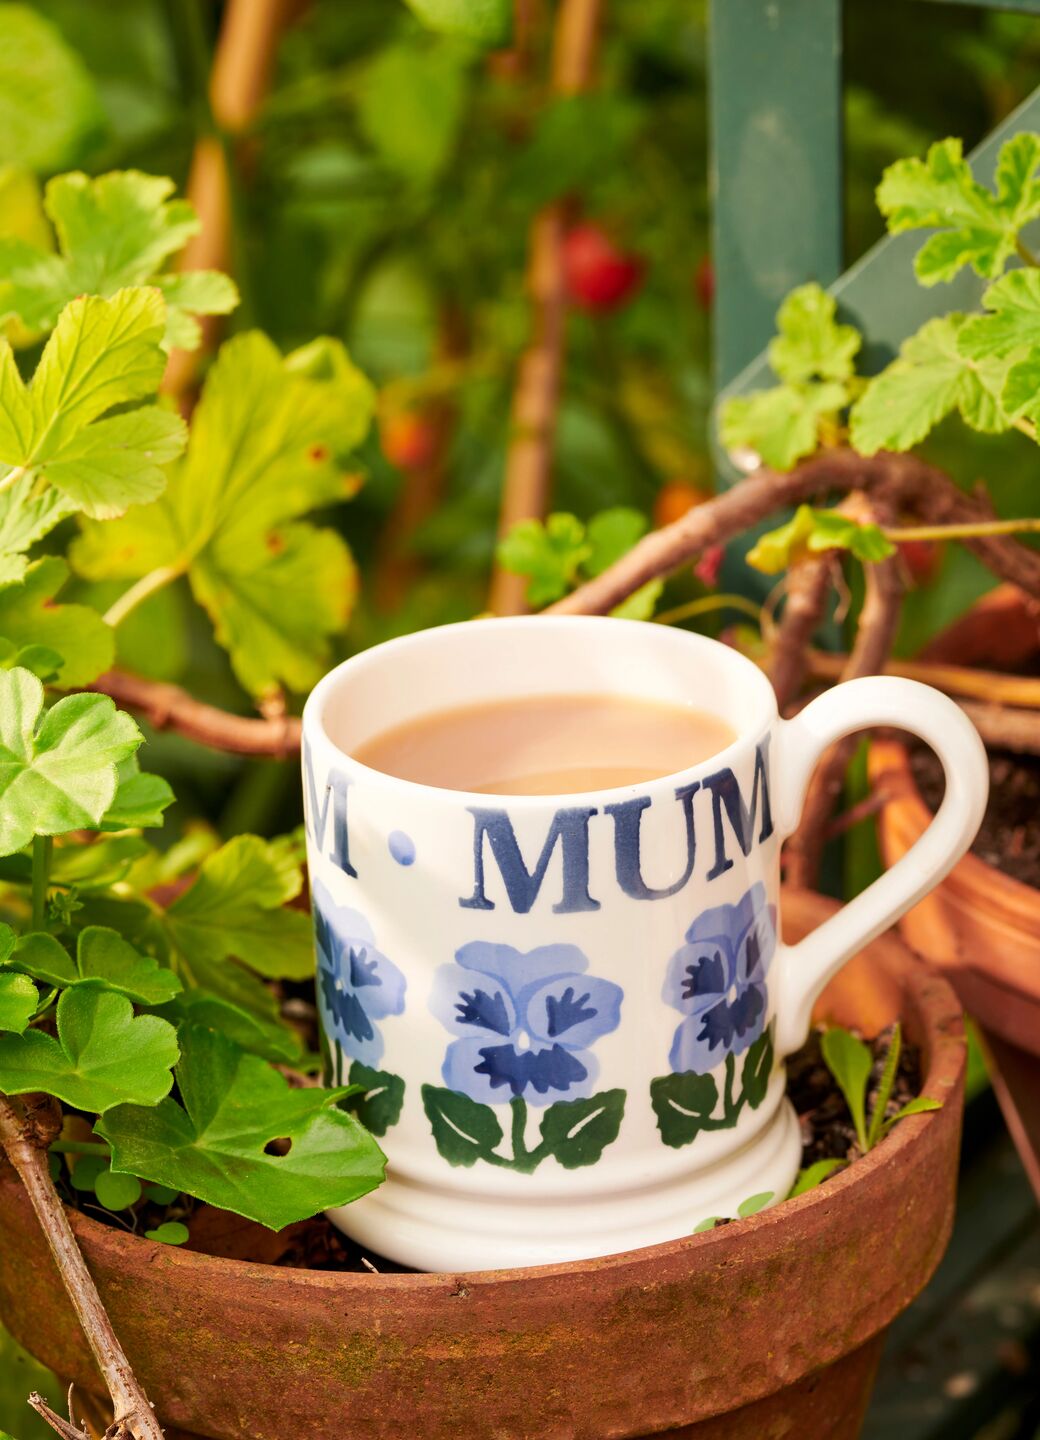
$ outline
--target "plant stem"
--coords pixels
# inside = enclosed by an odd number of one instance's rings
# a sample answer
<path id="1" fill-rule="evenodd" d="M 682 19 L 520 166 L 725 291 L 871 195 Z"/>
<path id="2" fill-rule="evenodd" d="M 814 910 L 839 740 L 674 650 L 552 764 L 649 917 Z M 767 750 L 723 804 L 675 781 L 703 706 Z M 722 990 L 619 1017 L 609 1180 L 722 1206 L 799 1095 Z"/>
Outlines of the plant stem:
<path id="1" fill-rule="evenodd" d="M 742 596 L 733 594 L 719 594 L 705 596 L 659 613 L 653 617 L 654 623 L 672 624 L 722 610 L 733 610 L 746 615 L 757 623 L 761 623 L 762 615 L 762 607 Z"/>
<path id="2" fill-rule="evenodd" d="M 66 1212 L 50 1177 L 46 1153 L 31 1142 L 24 1117 L 6 1097 L 0 1096 L 0 1143 L 24 1185 L 57 1266 L 61 1278 L 106 1385 L 114 1407 L 116 1426 L 122 1425 L 125 1432 L 139 1440 L 163 1440 L 163 1432 L 154 1411 L 139 1384 L 116 1335 L 71 1228 Z"/>
<path id="3" fill-rule="evenodd" d="M 291 715 L 268 719 L 237 715 L 200 701 L 178 686 L 148 680 L 117 669 L 102 674 L 88 689 L 111 696 L 119 705 L 143 715 L 155 729 L 172 729 L 197 742 L 228 753 L 283 759 L 300 754 L 301 724 L 299 717 Z"/>
<path id="4" fill-rule="evenodd" d="M 26 468 L 22 466 L 15 466 L 0 481 L 0 493 L 1 493 L 11 488 L 18 483 L 26 473 Z"/>
<path id="5" fill-rule="evenodd" d="M 1021 238 L 1017 236 L 1015 244 L 1016 252 L 1026 265 L 1033 267 L 1040 267 L 1040 260 L 1027 245 L 1023 242 Z"/>
<path id="6" fill-rule="evenodd" d="M 1040 708 L 1040 677 L 1019 676 L 922 660 L 914 661 L 889 660 L 879 667 L 878 672 L 921 681 L 952 695 L 1034 709 Z M 849 659 L 844 654 L 810 650 L 808 654 L 809 673 L 818 679 L 839 680 Z"/>
<path id="7" fill-rule="evenodd" d="M 46 905 L 53 840 L 51 836 L 34 836 L 32 847 L 32 930 L 42 931 L 46 929 Z"/>
<path id="8" fill-rule="evenodd" d="M 136 582 L 110 606 L 103 616 L 105 622 L 115 629 L 139 605 L 184 573 L 183 564 L 157 567 Z"/>
<path id="9" fill-rule="evenodd" d="M 885 528 L 883 532 L 887 539 L 895 543 L 911 541 L 939 541 L 981 538 L 1010 535 L 1021 533 L 1040 532 L 1040 518 L 1033 517 L 947 525 L 930 525 Z"/>
<path id="10" fill-rule="evenodd" d="M 732 1052 L 727 1054 L 725 1065 L 724 1098 L 724 1119 L 726 1123 L 733 1123 L 739 1114 L 740 1105 L 735 1106 L 733 1091 L 735 1072 L 735 1058 Z"/>

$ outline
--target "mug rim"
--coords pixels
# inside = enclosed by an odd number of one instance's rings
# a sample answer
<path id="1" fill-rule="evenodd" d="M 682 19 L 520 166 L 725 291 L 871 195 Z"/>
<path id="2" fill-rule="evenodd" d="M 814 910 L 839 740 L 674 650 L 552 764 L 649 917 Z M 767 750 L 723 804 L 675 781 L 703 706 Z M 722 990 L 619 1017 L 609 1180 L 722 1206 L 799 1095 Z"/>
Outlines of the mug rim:
<path id="1" fill-rule="evenodd" d="M 379 664 L 393 652 L 399 654 L 435 642 L 443 635 L 488 626 L 509 630 L 527 629 L 533 625 L 560 630 L 613 625 L 644 632 L 652 622 L 599 615 L 536 615 L 486 616 L 418 630 L 380 642 L 345 659 L 328 671 L 309 693 L 302 714 L 304 751 L 316 738 L 370 785 L 420 794 L 435 799 L 485 808 L 496 803 L 523 810 L 554 810 L 586 802 L 607 803 L 657 788 L 670 790 L 709 769 L 732 768 L 742 751 L 757 744 L 779 717 L 775 694 L 767 675 L 747 657 L 722 642 L 694 631 L 667 629 L 670 634 L 741 672 L 746 680 L 761 691 L 761 720 L 752 728 L 738 732 L 732 742 L 697 764 L 627 785 L 534 795 L 460 790 L 404 779 L 364 764 L 330 737 L 323 714 L 331 695 L 342 685 L 346 672 L 359 670 L 379 656 Z M 709 707 L 699 706 L 705 713 L 715 714 Z"/>

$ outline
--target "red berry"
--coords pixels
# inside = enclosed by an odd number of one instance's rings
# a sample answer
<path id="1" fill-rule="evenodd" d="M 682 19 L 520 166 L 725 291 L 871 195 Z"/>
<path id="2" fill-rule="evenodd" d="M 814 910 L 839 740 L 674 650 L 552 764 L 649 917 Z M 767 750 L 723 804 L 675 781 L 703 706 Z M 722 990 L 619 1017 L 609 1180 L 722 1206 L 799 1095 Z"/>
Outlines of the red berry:
<path id="1" fill-rule="evenodd" d="M 717 585 L 721 568 L 725 553 L 725 547 L 721 545 L 713 545 L 706 548 L 693 568 L 693 574 L 708 587 L 712 588 Z"/>
<path id="2" fill-rule="evenodd" d="M 695 294 L 699 304 L 705 312 L 709 312 L 713 306 L 715 290 L 715 276 L 712 258 L 707 254 L 703 254 L 698 262 L 694 273 L 693 284 Z"/>
<path id="3" fill-rule="evenodd" d="M 436 457 L 437 447 L 437 434 L 435 428 L 428 418 L 415 411 L 399 411 L 380 421 L 380 443 L 385 458 L 393 465 L 404 470 L 422 469 L 431 464 Z"/>
<path id="4" fill-rule="evenodd" d="M 898 548 L 903 561 L 914 583 L 919 585 L 928 583 L 934 576 L 940 563 L 940 548 L 937 542 L 928 540 L 908 540 L 900 542 Z"/>
<path id="5" fill-rule="evenodd" d="M 645 266 L 639 256 L 622 252 L 599 225 L 584 222 L 569 230 L 564 238 L 563 257 L 565 280 L 570 297 L 575 304 L 590 311 L 605 312 L 618 308 L 627 302 L 640 286 Z"/>

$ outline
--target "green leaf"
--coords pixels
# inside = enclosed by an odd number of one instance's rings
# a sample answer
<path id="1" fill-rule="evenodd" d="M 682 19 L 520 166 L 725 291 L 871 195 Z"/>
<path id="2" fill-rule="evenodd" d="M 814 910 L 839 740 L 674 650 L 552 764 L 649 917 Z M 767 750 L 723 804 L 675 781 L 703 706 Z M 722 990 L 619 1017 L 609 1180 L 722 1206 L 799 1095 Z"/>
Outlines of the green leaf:
<path id="1" fill-rule="evenodd" d="M 773 1199 L 775 1192 L 767 1191 L 758 1193 L 749 1197 L 738 1205 L 738 1218 L 748 1218 L 764 1209 Z"/>
<path id="2" fill-rule="evenodd" d="M 42 716 L 44 695 L 40 681 L 23 669 L 0 671 L 0 854 L 10 854 L 25 847 L 35 835 L 56 835 L 82 828 L 94 828 L 113 801 L 117 785 L 117 765 L 135 751 L 143 738 L 135 722 L 104 696 L 79 694 L 63 698 Z"/>
<path id="3" fill-rule="evenodd" d="M 1 4 L 0 9 L 0 163 L 14 163 L 39 172 L 53 171 L 76 161 L 88 140 L 102 128 L 103 116 L 89 72 L 52 23 L 27 4 Z"/>
<path id="4" fill-rule="evenodd" d="M 266 978 L 307 979 L 315 970 L 310 916 L 301 910 L 284 908 L 301 890 L 302 878 L 297 861 L 276 845 L 251 835 L 237 836 L 204 860 L 194 881 L 167 909 L 160 923 L 187 971 L 198 983 L 222 994 L 217 978 L 231 956 Z"/>
<path id="5" fill-rule="evenodd" d="M 20 1034 L 24 1031 L 33 1017 L 39 1003 L 39 993 L 30 979 L 23 974 L 0 973 L 0 1031 L 8 1031 Z"/>
<path id="6" fill-rule="evenodd" d="M 902 1120 L 915 1114 L 931 1112 L 943 1108 L 942 1102 L 926 1096 L 919 1096 L 906 1103 L 896 1114 L 885 1121 L 880 1129 L 882 1137 L 887 1136 L 893 1127 Z"/>
<path id="7" fill-rule="evenodd" d="M 1035 421 L 1040 417 L 1040 354 L 1035 354 L 1009 366 L 1001 396 L 1001 406 L 1009 417 L 1027 416 Z"/>
<path id="8" fill-rule="evenodd" d="M 57 1002 L 57 1038 L 38 1030 L 0 1037 L 0 1090 L 11 1095 L 38 1091 L 54 1096 L 77 1109 L 100 1113 L 125 1103 L 147 1106 L 155 1105 L 170 1091 L 178 1051 L 176 1031 L 166 1022 L 155 1016 L 135 1017 L 130 1001 L 97 985 L 80 985 L 64 991 Z"/>
<path id="9" fill-rule="evenodd" d="M 859 522 L 834 510 L 821 510 L 804 504 L 799 506 L 791 520 L 774 530 L 761 535 L 746 556 L 747 563 L 765 574 L 778 574 L 812 554 L 838 549 L 846 550 L 865 564 L 877 562 L 895 553 L 895 547 L 877 525 Z"/>
<path id="10" fill-rule="evenodd" d="M 716 1108 L 719 1098 L 717 1084 L 711 1074 L 701 1075 L 691 1071 L 671 1074 L 651 1080 L 651 1100 L 662 1139 L 666 1145 L 677 1148 L 687 1145 L 695 1139 Z"/>
<path id="11" fill-rule="evenodd" d="M 1040 271 L 1029 267 L 1009 272 L 987 288 L 982 297 L 982 302 L 989 314 L 968 317 L 958 331 L 958 350 L 966 359 L 981 360 L 997 357 L 1004 359 L 1023 347 L 1040 347 Z"/>
<path id="12" fill-rule="evenodd" d="M 152 1109 L 130 1104 L 107 1112 L 95 1129 L 112 1147 L 112 1169 L 174 1188 L 277 1230 L 330 1207 L 344 1205 L 373 1189 L 383 1178 L 385 1162 L 380 1149 L 353 1116 L 336 1107 L 342 1090 L 294 1089 L 264 1061 L 244 1053 L 223 1035 L 194 1025 L 185 1025 L 180 1032 L 181 1055 L 176 1074 L 182 1104 L 166 1098 Z M 268 1153 L 266 1147 L 278 1139 L 291 1141 L 287 1154 Z"/>
<path id="13" fill-rule="evenodd" d="M 0 636 L 18 651 L 48 650 L 59 658 L 53 683 L 69 689 L 89 684 L 113 664 L 114 646 L 112 630 L 95 610 L 86 605 L 58 603 L 55 598 L 68 580 L 68 566 L 60 556 L 44 557 L 29 565 L 19 583 L 0 586 Z"/>
<path id="14" fill-rule="evenodd" d="M 821 1049 L 824 1060 L 846 1100 L 854 1125 L 860 1149 L 865 1153 L 868 1149 L 865 1109 L 867 1087 L 873 1064 L 870 1047 L 842 1027 L 834 1026 L 824 1031 L 821 1040 Z"/>
<path id="15" fill-rule="evenodd" d="M 849 402 L 847 387 L 837 382 L 811 382 L 797 385 L 789 384 L 726 400 L 720 418 L 720 436 L 727 451 L 750 447 L 767 465 L 780 470 L 789 470 L 797 461 L 814 452 L 818 447 L 820 422 L 826 417 L 833 417 Z"/>
<path id="16" fill-rule="evenodd" d="M 647 517 L 640 511 L 631 507 L 619 506 L 598 513 L 589 520 L 585 534 L 588 552 L 583 563 L 583 569 L 590 576 L 597 576 L 607 569 L 631 549 L 646 533 L 649 528 Z"/>
<path id="17" fill-rule="evenodd" d="M 157 1228 L 145 1231 L 145 1238 L 159 1243 L 177 1246 L 185 1244 L 190 1238 L 189 1228 L 181 1222 L 168 1221 L 160 1224 Z"/>
<path id="18" fill-rule="evenodd" d="M 111 518 L 124 512 L 129 505 L 154 499 L 164 488 L 162 465 L 182 450 L 187 432 L 181 418 L 151 406 L 104 418 L 106 412 L 155 392 L 166 362 L 160 344 L 165 324 L 165 307 L 158 290 L 127 288 L 108 300 L 90 296 L 74 300 L 63 309 L 29 386 L 20 379 L 9 343 L 0 340 L 0 462 L 51 481 L 72 505 L 97 518 Z"/>
<path id="19" fill-rule="evenodd" d="M 136 756 L 132 756 L 119 766 L 116 796 L 101 821 L 100 828 L 106 831 L 120 831 L 130 829 L 156 828 L 163 824 L 163 811 L 176 799 L 168 782 L 160 776 L 141 772 Z"/>
<path id="20" fill-rule="evenodd" d="M 882 1126 L 897 1074 L 902 1048 L 902 1035 L 900 1022 L 896 1021 L 893 1027 L 891 1038 L 882 1071 L 873 1100 L 873 1106 L 867 1134 L 867 1148 L 871 1149 L 877 1144 L 882 1132 Z"/>
<path id="21" fill-rule="evenodd" d="M 512 0 L 405 0 L 408 5 L 422 23 L 429 29 L 443 34 L 456 35 L 472 41 L 485 48 L 504 46 L 508 43 L 512 28 Z"/>
<path id="22" fill-rule="evenodd" d="M 966 263 L 985 279 L 997 277 L 1014 251 L 1020 229 L 1040 213 L 1040 185 L 1034 177 L 1040 155 L 1040 137 L 1022 132 L 1003 145 L 996 168 L 996 196 L 977 182 L 963 157 L 961 140 L 947 139 L 931 145 L 926 160 L 903 159 L 888 167 L 877 190 L 878 204 L 893 234 L 916 228 L 939 228 L 939 233 L 929 238 L 915 257 L 915 271 L 924 285 L 951 280 Z"/>
<path id="23" fill-rule="evenodd" d="M 853 326 L 836 323 L 836 300 L 814 282 L 795 289 L 785 299 L 777 315 L 778 335 L 769 343 L 768 355 L 772 369 L 781 380 L 794 385 L 811 380 L 846 381 L 853 377 L 854 359 L 861 346 L 861 336 Z"/>
<path id="24" fill-rule="evenodd" d="M 600 1159 L 604 1149 L 617 1138 L 624 1113 L 626 1094 L 621 1088 L 598 1093 L 585 1099 L 556 1102 L 545 1111 L 540 1127 L 541 1137 L 548 1150 L 565 1169 L 572 1169 L 594 1164 Z"/>
<path id="25" fill-rule="evenodd" d="M 424 1109 L 431 1125 L 438 1153 L 452 1165 L 469 1167 L 492 1154 L 503 1138 L 503 1132 L 493 1109 L 477 1102 L 457 1091 L 425 1084 L 421 1090 Z"/>
<path id="26" fill-rule="evenodd" d="M 444 42 L 437 44 L 385 46 L 377 52 L 360 77 L 357 115 L 361 130 L 379 154 L 391 166 L 418 184 L 430 184 L 448 163 L 454 149 L 465 110 L 467 86 L 465 59 L 455 46 Z"/>
<path id="27" fill-rule="evenodd" d="M 73 502 L 56 490 L 48 489 L 37 495 L 32 494 L 35 483 L 34 477 L 27 473 L 0 492 L 0 585 L 6 585 L 23 578 L 29 566 L 25 552 L 76 509 Z"/>
<path id="28" fill-rule="evenodd" d="M 144 1198 L 159 1205 L 167 1206 L 177 1199 L 180 1192 L 172 1187 L 150 1184 L 143 1186 Z"/>
<path id="29" fill-rule="evenodd" d="M 748 1050 L 742 1068 L 742 1092 L 752 1109 L 757 1109 L 766 1096 L 774 1062 L 773 1027 L 770 1025 Z"/>
<path id="30" fill-rule="evenodd" d="M 699 1222 L 693 1229 L 692 1234 L 698 1234 L 712 1231 L 716 1226 L 722 1217 L 717 1215 L 707 1217 Z"/>
<path id="31" fill-rule="evenodd" d="M 883 449 L 906 451 L 921 441 L 939 422 L 957 409 L 970 427 L 988 434 L 1009 429 L 1010 421 L 1001 406 L 1000 399 L 1008 366 L 1007 360 L 991 359 L 976 361 L 960 353 L 959 336 L 965 317 L 953 314 L 929 321 L 902 345 L 899 358 L 870 382 L 851 410 L 851 439 L 854 448 L 866 456 Z"/>
<path id="32" fill-rule="evenodd" d="M 184 1020 L 218 1031 L 245 1051 L 275 1063 L 298 1064 L 304 1053 L 303 1044 L 297 1032 L 279 1018 L 269 990 L 263 990 L 263 1003 L 268 1013 L 258 1013 L 194 985 L 158 1011 L 175 1025 Z"/>
<path id="33" fill-rule="evenodd" d="M 367 1131 L 379 1138 L 399 1121 L 405 1094 L 405 1082 L 400 1076 L 368 1067 L 353 1060 L 349 1073 L 349 1084 L 362 1086 L 362 1093 L 351 1097 L 346 1103 Z"/>
<path id="34" fill-rule="evenodd" d="M 42 931 L 37 931 L 21 936 L 4 962 L 5 966 L 50 986 L 63 988 L 76 982 L 79 976 L 75 963 L 58 940 L 54 936 Z"/>
<path id="35" fill-rule="evenodd" d="M 293 521 L 308 510 L 348 498 L 357 481 L 344 470 L 345 458 L 365 435 L 373 409 L 373 390 L 337 342 L 321 340 L 284 359 L 266 337 L 254 331 L 227 341 L 210 371 L 194 416 L 187 456 L 170 471 L 166 493 L 153 507 L 131 509 L 123 519 L 104 526 L 87 523 L 72 552 L 74 566 L 89 579 L 138 579 L 158 567 L 186 570 L 196 599 L 205 607 L 244 687 L 258 695 L 284 683 L 294 690 L 307 690 L 323 674 L 329 654 L 328 638 L 346 625 L 357 583 L 350 552 L 336 533 Z"/>
<path id="36" fill-rule="evenodd" d="M 79 172 L 58 176 L 47 184 L 44 207 L 56 229 L 60 254 L 25 244 L 0 246 L 0 314 L 16 314 L 31 332 L 52 328 L 62 307 L 79 295 L 114 296 L 121 288 L 157 284 L 166 300 L 166 323 L 162 341 L 164 348 L 196 348 L 200 332 L 193 315 L 230 312 L 238 302 L 237 290 L 230 278 L 216 272 L 191 271 L 160 275 L 161 267 L 201 229 L 198 217 L 188 201 L 169 199 L 175 188 L 171 179 L 126 170 L 91 178 Z"/>
<path id="37" fill-rule="evenodd" d="M 848 1160 L 833 1157 L 819 1160 L 808 1166 L 800 1169 L 788 1197 L 790 1199 L 816 1188 L 832 1175 L 848 1165 Z"/>
<path id="38" fill-rule="evenodd" d="M 75 1158 L 75 1164 L 70 1167 L 70 1181 L 72 1188 L 81 1193 L 94 1193 L 99 1177 L 108 1170 L 108 1159 L 102 1155 L 82 1155 Z"/>
<path id="39" fill-rule="evenodd" d="M 172 971 L 163 967 L 152 957 L 141 955 L 114 930 L 98 926 L 88 926 L 80 932 L 77 943 L 77 967 L 80 978 L 85 981 L 97 982 L 104 988 L 124 995 L 143 1005 L 161 1005 L 178 995 L 183 989 L 182 983 Z"/>
<path id="40" fill-rule="evenodd" d="M 135 863 L 150 854 L 150 847 L 140 837 L 122 834 L 115 837 L 80 844 L 70 843 L 64 844 L 53 852 L 51 864 L 51 879 L 56 884 L 75 887 L 79 892 L 106 889 L 126 879 Z"/>
<path id="41" fill-rule="evenodd" d="M 106 1168 L 98 1174 L 94 1188 L 98 1201 L 106 1208 L 113 1211 L 118 1211 L 130 1208 L 139 1201 L 142 1195 L 141 1182 L 135 1177 L 129 1175 L 117 1174 Z"/>
<path id="42" fill-rule="evenodd" d="M 528 576 L 527 599 L 532 606 L 546 605 L 562 597 L 575 581 L 579 567 L 594 553 L 587 539 L 585 527 L 573 514 L 558 512 L 548 515 L 544 524 L 536 518 L 517 522 L 498 544 L 497 559 L 506 570 Z"/>
<path id="43" fill-rule="evenodd" d="M 612 609 L 610 613 L 613 617 L 638 620 L 648 620 L 652 618 L 658 601 L 664 589 L 664 582 L 660 579 L 653 579 L 634 591 L 620 604 Z"/>

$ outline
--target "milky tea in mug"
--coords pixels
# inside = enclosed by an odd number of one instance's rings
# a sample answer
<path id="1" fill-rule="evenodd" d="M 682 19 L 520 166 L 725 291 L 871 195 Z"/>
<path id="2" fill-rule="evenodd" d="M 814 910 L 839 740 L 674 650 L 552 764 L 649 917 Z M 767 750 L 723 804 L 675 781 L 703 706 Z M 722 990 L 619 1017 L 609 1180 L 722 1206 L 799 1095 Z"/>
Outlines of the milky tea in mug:
<path id="1" fill-rule="evenodd" d="M 365 1086 L 362 1114 L 389 1159 L 385 1184 L 331 1217 L 361 1244 L 398 1262 L 430 1270 L 480 1269 L 585 1258 L 681 1238 L 708 1216 L 734 1215 L 752 1195 L 783 1200 L 800 1166 L 799 1126 L 785 1094 L 783 1059 L 805 1040 L 814 998 L 845 961 L 939 882 L 972 841 L 985 806 L 988 773 L 981 741 L 957 705 L 924 685 L 887 676 L 839 685 L 784 722 L 767 679 L 746 657 L 705 637 L 667 627 L 598 617 L 519 617 L 446 626 L 394 640 L 347 660 L 317 685 L 304 710 L 303 778 L 321 1016 L 334 1081 Z M 807 782 L 823 749 L 841 736 L 878 723 L 914 730 L 941 755 L 948 785 L 940 812 L 910 854 L 797 946 L 780 941 L 779 844 L 797 825 Z"/>

